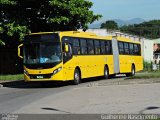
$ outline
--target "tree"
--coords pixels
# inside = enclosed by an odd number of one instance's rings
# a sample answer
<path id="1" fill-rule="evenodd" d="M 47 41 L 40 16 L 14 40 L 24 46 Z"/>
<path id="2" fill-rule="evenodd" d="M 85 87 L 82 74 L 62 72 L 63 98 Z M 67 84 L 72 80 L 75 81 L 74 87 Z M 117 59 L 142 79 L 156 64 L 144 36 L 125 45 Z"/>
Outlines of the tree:
<path id="1" fill-rule="evenodd" d="M 120 27 L 120 30 L 123 32 L 135 35 L 139 35 L 138 36 L 147 38 L 151 39 L 155 39 L 160 37 L 160 20 L 151 20 L 151 21 L 140 23 L 142 24 L 137 24 L 125 26 Z"/>
<path id="2" fill-rule="evenodd" d="M 94 15 L 92 10 L 88 10 L 92 7 L 93 3 L 86 0 L 1 0 L 0 3 L 1 10 L 0 15 L 1 19 L 0 24 L 0 34 L 5 34 L 5 33 L 9 36 L 14 36 L 14 34 L 18 33 L 19 38 L 23 38 L 23 33 L 30 32 L 51 31 L 76 30 L 80 28 L 85 29 L 87 28 L 87 25 L 97 20 L 102 16 L 100 15 Z M 1 44 L 5 44 L 5 40 L 1 38 Z"/>
<path id="3" fill-rule="evenodd" d="M 101 24 L 101 28 L 105 28 L 109 30 L 114 30 L 118 29 L 118 26 L 116 22 L 111 20 L 107 21 L 106 22 Z"/>
<path id="4" fill-rule="evenodd" d="M 6 73 L 12 73 L 12 71 L 16 71 L 13 69 L 18 62 L 19 64 L 19 61 L 17 57 L 17 47 L 19 43 L 20 45 L 19 41 L 22 41 L 26 33 L 35 32 L 40 32 L 57 31 L 76 30 L 80 28 L 85 29 L 87 28 L 87 25 L 97 20 L 102 16 L 100 15 L 96 15 L 89 9 L 92 7 L 93 3 L 87 0 L 0 0 L 0 52 L 1 56 L 0 63 L 1 63 L 0 72 L 1 73 L 5 71 L 5 70 L 10 72 L 4 72 Z"/>

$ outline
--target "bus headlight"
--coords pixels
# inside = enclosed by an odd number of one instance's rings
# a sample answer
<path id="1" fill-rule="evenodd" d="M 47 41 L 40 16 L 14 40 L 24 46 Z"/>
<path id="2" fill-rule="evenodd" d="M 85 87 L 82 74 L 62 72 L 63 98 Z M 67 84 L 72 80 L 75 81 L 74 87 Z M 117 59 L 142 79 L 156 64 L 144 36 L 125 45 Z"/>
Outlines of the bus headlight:
<path id="1" fill-rule="evenodd" d="M 54 75 L 59 72 L 62 68 L 63 67 L 61 67 L 57 68 L 57 69 L 53 71 L 53 75 Z"/>
<path id="2" fill-rule="evenodd" d="M 25 73 L 28 77 L 29 75 L 29 73 L 25 70 L 24 71 L 24 75 Z"/>

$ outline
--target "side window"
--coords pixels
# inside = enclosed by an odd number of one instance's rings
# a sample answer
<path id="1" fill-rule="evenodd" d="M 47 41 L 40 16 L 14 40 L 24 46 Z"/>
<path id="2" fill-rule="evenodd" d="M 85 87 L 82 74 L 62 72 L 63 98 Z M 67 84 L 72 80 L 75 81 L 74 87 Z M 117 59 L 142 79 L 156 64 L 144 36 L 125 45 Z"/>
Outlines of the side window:
<path id="1" fill-rule="evenodd" d="M 81 52 L 82 56 L 83 55 L 87 54 L 87 44 L 85 39 L 80 39 Z"/>
<path id="2" fill-rule="evenodd" d="M 106 52 L 107 54 L 111 54 L 112 52 L 112 50 L 111 41 L 106 41 L 105 44 Z"/>
<path id="3" fill-rule="evenodd" d="M 73 54 L 75 55 L 79 55 L 80 53 L 80 46 L 79 39 L 77 38 L 73 38 Z"/>
<path id="4" fill-rule="evenodd" d="M 139 44 L 134 44 L 134 55 L 141 55 L 141 49 Z"/>
<path id="5" fill-rule="evenodd" d="M 119 54 L 124 54 L 124 47 L 123 42 L 118 42 Z"/>
<path id="6" fill-rule="evenodd" d="M 127 55 L 129 55 L 129 44 L 128 43 L 124 43 L 124 53 Z"/>
<path id="7" fill-rule="evenodd" d="M 130 55 L 134 55 L 134 47 L 132 43 L 130 43 L 129 46 Z"/>
<path id="8" fill-rule="evenodd" d="M 138 48 L 139 52 L 138 50 L 138 55 L 141 56 L 141 46 L 142 45 L 138 44 Z"/>
<path id="9" fill-rule="evenodd" d="M 94 42 L 95 50 L 95 54 L 100 54 L 100 41 L 96 40 Z"/>
<path id="10" fill-rule="evenodd" d="M 64 47 L 65 43 L 69 43 L 72 44 L 72 39 L 69 37 L 63 37 L 62 39 L 63 43 L 62 41 L 62 48 L 64 52 Z"/>
<path id="11" fill-rule="evenodd" d="M 94 45 L 93 40 L 87 40 L 88 50 L 88 54 L 93 55 L 94 53 Z"/>
<path id="12" fill-rule="evenodd" d="M 71 59 L 72 57 L 73 50 L 72 49 L 72 38 L 68 37 L 64 37 L 62 38 L 62 42 L 63 56 L 63 61 L 64 63 Z M 66 43 L 69 47 L 69 48 L 68 52 L 65 52 L 65 45 Z"/>
<path id="13" fill-rule="evenodd" d="M 134 55 L 137 55 L 138 53 L 138 45 L 136 44 L 134 44 Z"/>
<path id="14" fill-rule="evenodd" d="M 105 43 L 105 41 L 102 41 L 100 42 L 101 46 L 100 44 L 101 48 L 101 54 L 106 54 Z"/>

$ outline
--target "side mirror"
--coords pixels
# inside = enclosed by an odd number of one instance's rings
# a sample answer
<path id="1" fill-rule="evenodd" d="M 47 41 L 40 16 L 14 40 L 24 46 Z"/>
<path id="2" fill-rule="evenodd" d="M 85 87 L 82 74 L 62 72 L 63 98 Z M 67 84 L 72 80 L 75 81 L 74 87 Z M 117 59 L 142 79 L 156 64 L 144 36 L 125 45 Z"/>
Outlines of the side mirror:
<path id="1" fill-rule="evenodd" d="M 67 44 L 65 44 L 65 52 L 69 52 L 69 45 Z"/>
<path id="2" fill-rule="evenodd" d="M 22 54 L 21 56 L 22 52 L 21 54 L 21 49 L 23 46 L 23 44 L 20 44 L 18 47 L 18 57 L 23 58 Z"/>

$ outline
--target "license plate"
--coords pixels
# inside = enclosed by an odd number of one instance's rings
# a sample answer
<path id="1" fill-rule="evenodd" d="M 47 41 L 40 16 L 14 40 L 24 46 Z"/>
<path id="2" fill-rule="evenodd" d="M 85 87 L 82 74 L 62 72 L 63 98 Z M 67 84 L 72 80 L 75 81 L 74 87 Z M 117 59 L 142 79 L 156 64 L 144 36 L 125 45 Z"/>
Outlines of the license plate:
<path id="1" fill-rule="evenodd" d="M 43 76 L 37 76 L 37 79 L 43 79 Z"/>

